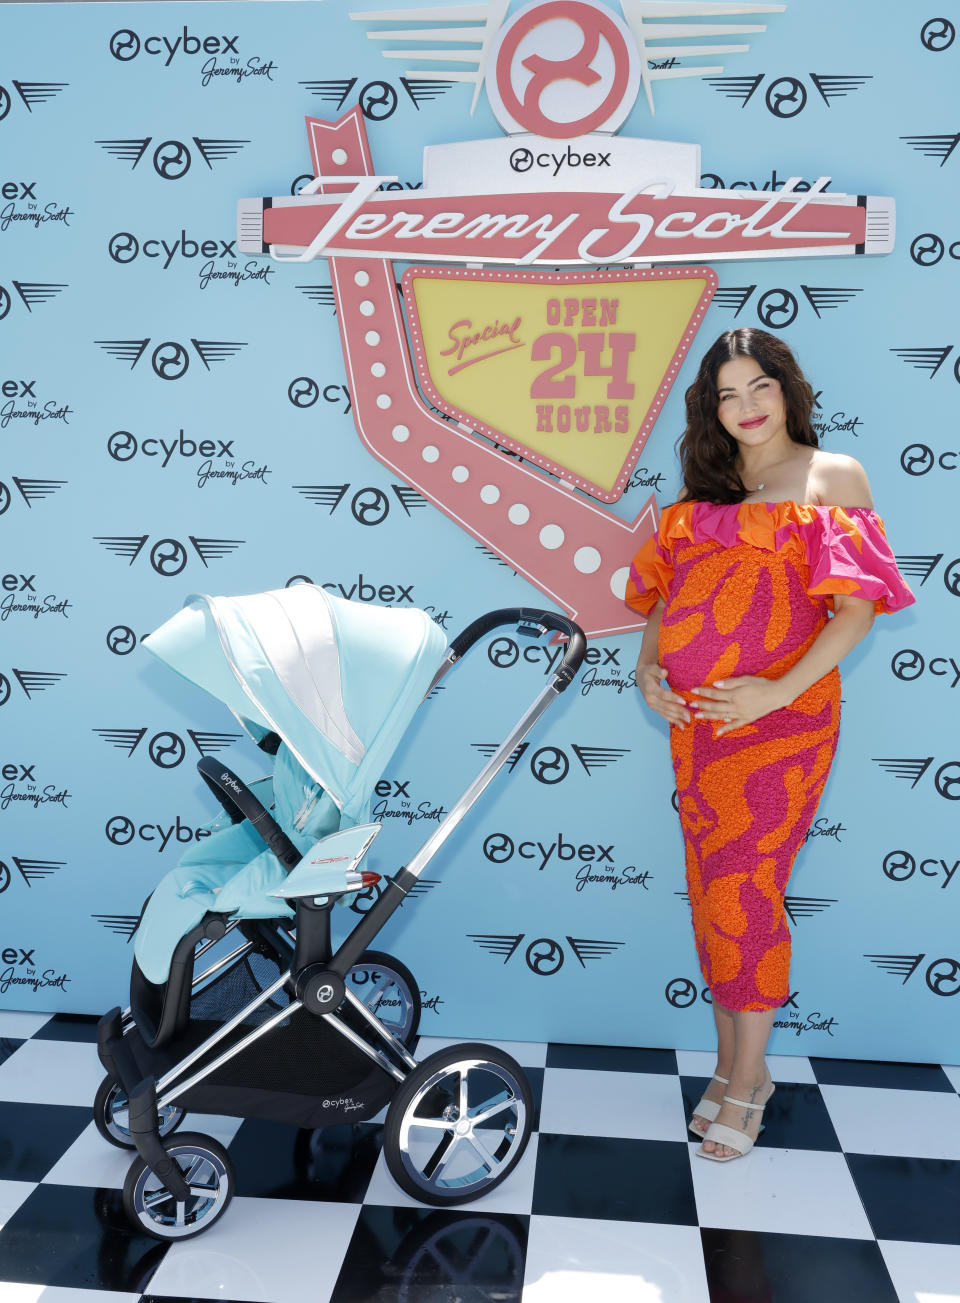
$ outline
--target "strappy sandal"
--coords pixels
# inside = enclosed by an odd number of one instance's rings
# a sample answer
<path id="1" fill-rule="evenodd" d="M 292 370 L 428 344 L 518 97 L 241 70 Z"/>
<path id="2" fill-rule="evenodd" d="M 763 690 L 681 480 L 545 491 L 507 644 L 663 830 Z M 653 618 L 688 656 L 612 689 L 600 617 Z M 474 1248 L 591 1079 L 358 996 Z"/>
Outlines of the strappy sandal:
<path id="1" fill-rule="evenodd" d="M 709 1124 L 714 1122 L 721 1108 L 720 1104 L 703 1096 L 693 1112 L 691 1117 L 699 1117 L 703 1119 Z M 688 1126 L 689 1131 L 699 1139 L 706 1139 L 706 1132 L 693 1127 L 692 1119 Z M 725 1085 L 729 1084 L 729 1080 L 714 1073 L 713 1079 Z"/>
<path id="2" fill-rule="evenodd" d="M 736 1150 L 733 1154 L 722 1156 L 715 1151 L 711 1152 L 705 1151 L 702 1146 L 696 1150 L 697 1155 L 706 1159 L 719 1162 L 727 1162 L 745 1155 L 753 1148 L 755 1141 L 744 1132 L 713 1121 L 703 1138 Z M 724 1102 L 749 1110 L 762 1112 L 773 1095 L 775 1088 L 771 1082 L 771 1089 L 763 1104 L 759 1105 L 724 1096 Z M 761 1123 L 758 1133 L 758 1137 L 765 1127 Z"/>

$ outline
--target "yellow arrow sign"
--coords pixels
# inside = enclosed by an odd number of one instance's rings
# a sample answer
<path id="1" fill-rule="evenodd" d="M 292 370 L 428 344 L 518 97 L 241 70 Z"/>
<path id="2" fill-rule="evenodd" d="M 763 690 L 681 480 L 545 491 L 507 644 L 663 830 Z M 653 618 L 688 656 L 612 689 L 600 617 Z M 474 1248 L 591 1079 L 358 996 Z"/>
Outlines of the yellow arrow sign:
<path id="1" fill-rule="evenodd" d="M 717 286 L 716 274 L 705 266 L 558 274 L 533 271 L 456 269 L 416 267 L 405 272 L 403 286 L 409 312 L 414 358 L 423 392 L 436 407 L 602 501 L 613 502 L 621 495 Z"/>

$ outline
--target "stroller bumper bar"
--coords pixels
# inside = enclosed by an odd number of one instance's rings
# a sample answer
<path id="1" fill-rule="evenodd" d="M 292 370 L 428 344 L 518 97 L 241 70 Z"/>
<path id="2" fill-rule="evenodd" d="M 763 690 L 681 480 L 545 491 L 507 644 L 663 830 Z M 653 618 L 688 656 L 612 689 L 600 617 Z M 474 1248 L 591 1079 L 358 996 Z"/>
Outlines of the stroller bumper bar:
<path id="1" fill-rule="evenodd" d="M 451 660 L 459 659 L 481 638 L 497 627 L 515 625 L 523 633 L 527 628 L 534 637 L 550 630 L 565 635 L 568 641 L 564 656 L 555 673 L 555 685 L 558 692 L 565 690 L 579 669 L 586 651 L 586 638 L 581 628 L 574 622 L 560 613 L 533 608 L 516 607 L 494 610 L 479 617 L 451 641 L 449 653 Z"/>
<path id="2" fill-rule="evenodd" d="M 218 799 L 234 824 L 247 819 L 288 871 L 299 863 L 301 854 L 259 800 L 245 783 L 219 760 L 212 756 L 205 756 L 197 763 L 197 769 L 206 784 Z"/>

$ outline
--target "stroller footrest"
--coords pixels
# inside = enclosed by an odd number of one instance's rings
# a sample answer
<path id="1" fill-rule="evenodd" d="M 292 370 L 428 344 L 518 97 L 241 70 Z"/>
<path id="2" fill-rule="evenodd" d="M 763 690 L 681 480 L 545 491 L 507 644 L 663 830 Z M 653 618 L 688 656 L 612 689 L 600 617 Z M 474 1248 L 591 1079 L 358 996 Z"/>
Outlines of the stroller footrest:
<path id="1" fill-rule="evenodd" d="M 115 1007 L 99 1019 L 97 1030 L 97 1048 L 100 1061 L 106 1072 L 112 1079 L 120 1084 L 128 1094 L 140 1079 L 142 1075 L 137 1067 L 132 1051 L 124 1039 L 122 1028 L 122 1015 L 119 1007 Z"/>

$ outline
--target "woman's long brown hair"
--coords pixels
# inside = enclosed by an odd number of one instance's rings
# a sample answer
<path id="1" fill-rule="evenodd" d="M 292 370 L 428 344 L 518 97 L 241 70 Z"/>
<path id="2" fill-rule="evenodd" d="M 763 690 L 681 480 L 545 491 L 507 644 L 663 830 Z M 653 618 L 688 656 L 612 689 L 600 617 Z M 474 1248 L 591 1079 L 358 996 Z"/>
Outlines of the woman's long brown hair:
<path id="1" fill-rule="evenodd" d="M 814 399 L 813 391 L 789 347 L 778 337 L 760 329 L 740 328 L 724 333 L 709 349 L 702 361 L 696 377 L 685 394 L 687 425 L 678 445 L 683 481 L 683 499 L 721 504 L 742 502 L 748 491 L 736 468 L 737 443 L 721 426 L 718 416 L 717 373 L 723 364 L 738 356 L 753 357 L 765 374 L 779 381 L 783 392 L 789 437 L 796 442 L 815 447 L 819 443 L 811 422 Z"/>

